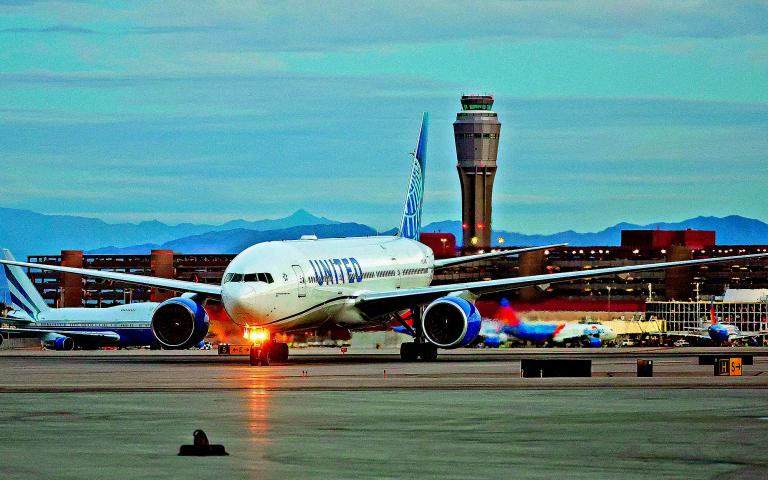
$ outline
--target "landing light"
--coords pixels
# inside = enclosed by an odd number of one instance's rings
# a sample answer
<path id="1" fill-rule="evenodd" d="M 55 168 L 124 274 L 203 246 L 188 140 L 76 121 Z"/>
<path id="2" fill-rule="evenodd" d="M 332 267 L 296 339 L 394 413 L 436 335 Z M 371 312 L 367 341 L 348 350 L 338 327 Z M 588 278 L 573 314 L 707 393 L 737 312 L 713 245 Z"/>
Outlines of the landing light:
<path id="1" fill-rule="evenodd" d="M 261 343 L 267 341 L 269 338 L 269 332 L 262 328 L 257 328 L 246 326 L 244 329 L 244 338 L 248 340 L 253 343 Z"/>

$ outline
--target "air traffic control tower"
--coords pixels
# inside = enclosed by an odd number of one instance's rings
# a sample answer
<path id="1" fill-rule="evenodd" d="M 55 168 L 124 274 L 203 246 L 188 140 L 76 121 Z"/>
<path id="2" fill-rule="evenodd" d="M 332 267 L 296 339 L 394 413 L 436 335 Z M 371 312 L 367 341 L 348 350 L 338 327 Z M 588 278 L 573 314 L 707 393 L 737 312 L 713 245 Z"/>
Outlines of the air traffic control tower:
<path id="1" fill-rule="evenodd" d="M 463 95 L 461 99 L 462 111 L 457 114 L 457 120 L 453 123 L 458 163 L 457 167 L 460 179 L 462 195 L 462 213 L 463 247 L 480 249 L 491 247 L 491 237 L 492 191 L 497 165 L 498 145 L 501 125 L 497 118 L 497 114 L 491 110 L 494 99 L 489 95 Z"/>

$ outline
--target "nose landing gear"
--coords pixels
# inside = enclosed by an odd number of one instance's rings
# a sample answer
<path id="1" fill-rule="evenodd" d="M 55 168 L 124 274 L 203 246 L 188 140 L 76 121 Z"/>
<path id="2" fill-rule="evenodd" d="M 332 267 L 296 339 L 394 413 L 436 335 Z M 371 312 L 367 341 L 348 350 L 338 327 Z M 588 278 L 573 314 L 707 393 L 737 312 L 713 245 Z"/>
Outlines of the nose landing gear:
<path id="1" fill-rule="evenodd" d="M 267 330 L 247 328 L 245 337 L 252 342 L 250 350 L 250 366 L 269 366 L 271 360 L 282 362 L 287 361 L 289 354 L 289 349 L 287 344 L 282 342 L 276 342 Z"/>

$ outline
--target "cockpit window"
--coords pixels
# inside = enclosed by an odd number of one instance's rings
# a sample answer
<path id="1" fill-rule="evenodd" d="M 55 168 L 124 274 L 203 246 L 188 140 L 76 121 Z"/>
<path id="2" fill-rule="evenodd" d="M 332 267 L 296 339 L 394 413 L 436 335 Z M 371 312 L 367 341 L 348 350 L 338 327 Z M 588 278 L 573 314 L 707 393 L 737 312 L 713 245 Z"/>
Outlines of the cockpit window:
<path id="1" fill-rule="evenodd" d="M 241 282 L 243 279 L 243 274 L 235 273 L 234 273 L 231 279 L 232 282 Z"/>
<path id="2" fill-rule="evenodd" d="M 250 273 L 244 275 L 244 282 L 254 282 L 273 283 L 274 281 L 272 275 L 269 273 Z"/>

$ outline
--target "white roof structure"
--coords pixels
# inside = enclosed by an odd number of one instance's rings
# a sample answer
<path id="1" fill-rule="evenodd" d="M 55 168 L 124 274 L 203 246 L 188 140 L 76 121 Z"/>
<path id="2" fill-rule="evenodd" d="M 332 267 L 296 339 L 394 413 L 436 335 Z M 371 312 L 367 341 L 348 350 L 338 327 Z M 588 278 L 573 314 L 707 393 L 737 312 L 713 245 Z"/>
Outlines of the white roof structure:
<path id="1" fill-rule="evenodd" d="M 768 301 L 768 289 L 732 289 L 730 288 L 726 290 L 723 298 L 723 302 L 741 302 L 745 303 L 764 302 Z"/>

